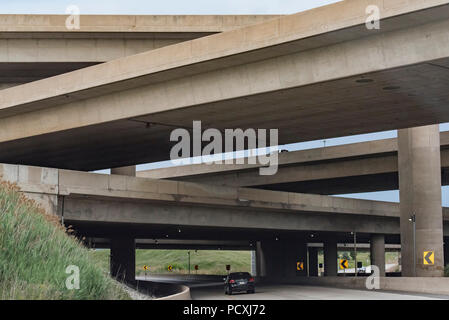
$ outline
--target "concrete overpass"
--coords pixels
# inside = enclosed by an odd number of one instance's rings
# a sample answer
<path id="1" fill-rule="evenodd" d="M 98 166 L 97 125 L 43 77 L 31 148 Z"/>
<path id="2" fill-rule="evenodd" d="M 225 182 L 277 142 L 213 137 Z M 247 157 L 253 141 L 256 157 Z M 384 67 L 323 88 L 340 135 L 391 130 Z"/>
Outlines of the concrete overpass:
<path id="1" fill-rule="evenodd" d="M 211 186 L 192 183 L 80 172 L 14 165 L 0 165 L 0 174 L 4 180 L 16 183 L 26 195 L 42 204 L 49 211 L 58 215 L 65 225 L 71 225 L 80 236 L 110 239 L 111 250 L 116 252 L 121 266 L 127 266 L 128 273 L 133 274 L 135 239 L 196 240 L 215 240 L 232 239 L 236 241 L 250 241 L 259 254 L 264 254 L 264 260 L 259 256 L 259 275 L 290 274 L 294 268 L 289 268 L 298 252 L 302 252 L 303 259 L 307 259 L 307 243 L 325 243 L 324 250 L 336 255 L 338 242 L 353 242 L 352 232 L 357 232 L 359 243 L 367 243 L 379 235 L 389 243 L 399 243 L 399 204 L 383 202 L 339 198 L 317 195 L 310 195 L 251 189 Z M 445 235 L 449 237 L 449 212 L 444 209 Z M 328 263 L 327 271 L 333 273 L 333 263 Z M 288 247 L 275 251 L 279 245 Z M 286 258 L 290 261 L 282 268 Z M 268 256 L 282 254 L 277 258 Z"/>
<path id="2" fill-rule="evenodd" d="M 397 143 L 397 138 L 363 142 L 344 145 L 280 153 L 278 174 L 262 176 L 259 173 L 260 164 L 249 164 L 251 159 L 245 158 L 245 164 L 198 164 L 137 171 L 137 176 L 155 179 L 166 179 L 238 187 L 252 187 L 273 190 L 326 195 L 333 194 L 359 193 L 399 189 Z M 442 132 L 440 136 L 442 185 L 449 185 L 449 132 Z"/>
<path id="3" fill-rule="evenodd" d="M 292 266 L 307 259 L 307 244 L 313 233 L 313 239 L 324 243 L 326 275 L 331 276 L 336 272 L 337 241 L 346 242 L 355 233 L 364 241 L 371 241 L 373 261 L 381 267 L 384 257 L 385 241 L 400 241 L 404 276 L 442 276 L 444 263 L 443 252 L 444 215 L 441 206 L 441 161 L 439 132 L 437 126 L 425 126 L 449 121 L 448 103 L 449 19 L 449 1 L 433 0 L 409 0 L 400 3 L 375 0 L 368 2 L 381 8 L 381 29 L 373 31 L 365 27 L 367 2 L 351 0 L 320 8 L 122 58 L 50 78 L 2 90 L 0 97 L 0 162 L 71 169 L 84 171 L 125 166 L 168 158 L 169 134 L 173 128 L 190 128 L 193 120 L 202 120 L 204 128 L 279 128 L 280 144 L 400 128 L 397 142 L 400 204 L 344 199 L 315 195 L 144 179 L 114 175 L 110 177 L 63 170 L 35 169 L 22 171 L 18 166 L 6 171 L 13 180 L 31 182 L 25 192 L 58 212 L 63 222 L 73 224 L 82 234 L 111 238 L 112 272 L 115 276 L 125 270 L 128 280 L 133 281 L 135 239 L 175 234 L 184 239 L 257 239 L 258 268 L 262 275 L 288 277 L 307 275 L 307 270 L 297 273 Z M 435 251 L 435 265 L 423 265 L 422 251 Z M 409 220 L 416 221 L 416 235 Z M 39 187 L 41 179 L 50 182 Z"/>
<path id="4" fill-rule="evenodd" d="M 397 6 L 378 0 L 370 3 L 381 7 L 382 29 L 374 31 L 365 28 L 366 3 L 359 1 L 346 1 L 285 17 L 119 59 L 62 75 L 3 90 L 0 99 L 0 161 L 81 170 L 91 170 L 145 163 L 168 158 L 169 134 L 174 127 L 191 127 L 192 121 L 200 118 L 206 127 L 223 128 L 279 128 L 280 144 L 367 132 L 410 127 L 449 121 L 449 113 L 446 108 L 449 47 L 447 37 L 449 3 L 441 0 L 407 1 L 407 6 Z"/>
<path id="5" fill-rule="evenodd" d="M 136 54 L 189 40 L 198 38 L 269 20 L 278 16 L 251 15 L 210 16 L 137 16 L 82 15 L 79 30 L 68 30 L 65 24 L 68 16 L 58 15 L 0 15 L 0 88 L 45 78 L 100 63 Z"/>

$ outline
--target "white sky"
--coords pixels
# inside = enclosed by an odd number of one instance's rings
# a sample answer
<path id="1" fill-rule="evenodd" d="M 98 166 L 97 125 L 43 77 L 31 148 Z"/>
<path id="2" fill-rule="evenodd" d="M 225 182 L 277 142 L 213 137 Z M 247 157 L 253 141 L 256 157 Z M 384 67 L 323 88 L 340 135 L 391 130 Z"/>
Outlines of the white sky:
<path id="1" fill-rule="evenodd" d="M 145 0 L 73 0 L 69 1 L 53 0 L 0 0 L 0 13 L 23 14 L 64 14 L 67 6 L 72 5 L 76 5 L 80 8 L 81 14 L 284 14 L 293 13 L 328 4 L 339 1 L 335 0 Z"/>
<path id="2" fill-rule="evenodd" d="M 71 5 L 75 5 L 79 7 L 81 14 L 189 14 L 289 14 L 336 2 L 339 0 L 145 0 L 74 0 L 70 1 L 52 0 L 0 0 L 0 14 L 65 14 L 66 8 Z M 326 140 L 326 146 L 389 138 L 396 136 L 396 131 L 330 139 Z M 376 200 L 393 201 L 399 201 L 398 191 L 387 191 L 366 194 L 346 195 L 351 197 Z M 292 145 L 287 149 L 294 150 L 322 147 L 325 143 L 321 140 Z M 443 205 L 449 206 L 449 187 L 443 187 Z M 445 131 L 449 130 L 449 124 L 443 124 L 440 129 Z M 151 166 L 141 165 L 138 169 L 144 169 Z"/>

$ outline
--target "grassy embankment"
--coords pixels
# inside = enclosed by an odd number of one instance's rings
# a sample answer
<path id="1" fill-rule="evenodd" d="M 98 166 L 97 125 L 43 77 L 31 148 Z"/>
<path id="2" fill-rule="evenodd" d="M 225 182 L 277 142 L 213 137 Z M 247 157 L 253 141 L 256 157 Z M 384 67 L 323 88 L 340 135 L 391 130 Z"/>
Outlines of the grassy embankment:
<path id="1" fill-rule="evenodd" d="M 190 250 L 191 273 L 195 274 L 194 266 L 197 265 L 199 266 L 198 274 L 210 274 L 215 275 L 226 274 L 225 265 L 230 264 L 233 271 L 243 271 L 250 272 L 251 268 L 251 253 L 248 251 L 230 251 L 222 250 L 218 251 L 206 250 Z M 144 275 L 143 265 L 147 265 L 151 268 L 147 271 L 147 275 L 154 274 L 188 274 L 188 250 L 136 250 L 136 275 Z M 110 250 L 96 250 L 94 255 L 100 265 L 101 264 L 104 270 L 108 270 Z M 172 265 L 174 269 L 171 273 L 167 269 L 168 265 Z"/>
<path id="2" fill-rule="evenodd" d="M 76 238 L 67 234 L 66 230 L 59 224 L 55 217 L 47 214 L 32 201 L 24 197 L 15 186 L 4 182 L 0 182 L 0 299 L 25 299 L 29 300 L 40 299 L 129 299 L 128 295 L 117 282 L 108 277 L 89 252 Z M 80 290 L 67 290 L 66 285 L 66 279 L 72 274 L 66 274 L 66 268 L 71 265 L 78 266 L 80 271 Z"/>

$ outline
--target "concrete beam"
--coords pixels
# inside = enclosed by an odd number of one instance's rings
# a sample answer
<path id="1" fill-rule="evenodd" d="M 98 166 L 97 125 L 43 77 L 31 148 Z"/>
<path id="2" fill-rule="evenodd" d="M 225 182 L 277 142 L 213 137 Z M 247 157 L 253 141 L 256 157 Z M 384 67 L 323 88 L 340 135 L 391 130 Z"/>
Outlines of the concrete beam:
<path id="1" fill-rule="evenodd" d="M 162 147 L 173 127 L 190 127 L 199 113 L 203 122 L 218 129 L 239 127 L 280 128 L 280 144 L 330 137 L 449 121 L 445 106 L 446 82 L 438 80 L 446 76 L 449 51 L 447 36 L 449 6 L 447 1 L 426 0 L 409 0 L 406 5 L 392 7 L 380 0 L 370 2 L 382 8 L 382 29 L 375 32 L 365 29 L 366 3 L 358 1 L 347 1 L 228 32 L 182 43 L 36 82 L 3 90 L 0 99 L 0 142 L 0 161 L 17 162 L 24 143 L 51 149 L 52 144 L 43 142 L 49 139 L 65 142 L 46 153 L 47 160 L 35 156 L 45 152 L 33 152 L 34 158 L 21 153 L 20 160 L 30 164 L 47 165 L 62 148 L 66 153 L 51 165 L 75 169 L 90 170 L 112 167 L 107 161 L 116 157 L 114 166 L 130 165 L 154 159 L 168 159 L 166 151 L 139 154 L 139 150 L 149 150 L 153 147 Z M 104 157 L 90 163 L 82 163 L 89 152 L 93 153 L 102 146 L 106 147 Z M 102 138 L 100 142 L 80 139 L 91 128 Z M 365 120 L 363 126 L 343 122 L 354 117 Z M 124 132 L 118 146 L 116 135 L 120 129 Z M 145 130 L 147 121 L 152 123 L 151 135 Z M 361 78 L 371 78 L 372 83 L 358 83 Z M 106 150 L 115 143 L 117 148 L 109 155 Z M 275 101 L 278 107 L 275 115 L 271 108 Z M 298 107 L 299 96 L 304 104 Z M 323 31 L 322 24 L 329 27 Z M 69 139 L 60 139 L 67 134 Z M 21 123 L 20 130 L 15 123 Z"/>
<path id="2" fill-rule="evenodd" d="M 260 176 L 259 171 L 260 165 L 246 164 L 240 165 L 232 164 L 202 164 L 138 171 L 136 176 L 159 179 L 171 179 L 175 180 L 238 187 L 257 187 L 272 190 L 295 192 L 303 192 L 321 194 L 339 194 L 399 189 L 398 173 L 397 140 L 395 138 L 329 147 L 279 153 L 279 166 L 277 174 L 270 176 Z M 442 132 L 440 137 L 441 153 L 442 184 L 446 186 L 449 182 L 449 132 Z M 253 159 L 245 158 L 246 163 L 250 163 Z"/>

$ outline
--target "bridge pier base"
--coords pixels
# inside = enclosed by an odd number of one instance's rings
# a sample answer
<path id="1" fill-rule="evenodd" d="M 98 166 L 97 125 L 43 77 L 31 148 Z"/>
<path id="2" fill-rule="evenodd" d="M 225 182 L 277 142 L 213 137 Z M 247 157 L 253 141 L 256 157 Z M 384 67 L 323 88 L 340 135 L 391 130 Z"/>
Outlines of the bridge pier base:
<path id="1" fill-rule="evenodd" d="M 415 276 L 422 277 L 438 277 L 443 276 L 443 224 L 441 188 L 440 134 L 438 125 L 433 125 L 414 128 L 398 130 L 398 157 L 400 200 L 400 224 L 402 267 L 402 276 L 411 277 Z M 434 265 L 424 265 L 424 253 L 428 251 L 434 251 Z"/>
<path id="2" fill-rule="evenodd" d="M 291 240 L 267 241 L 259 242 L 257 250 L 257 268 L 258 276 L 264 279 L 277 281 L 282 280 L 287 280 L 299 276 L 307 276 L 307 244 L 308 243 L 293 239 Z"/>
<path id="3" fill-rule="evenodd" d="M 117 280 L 132 284 L 135 283 L 135 239 L 130 237 L 119 237 L 110 239 L 110 246 L 111 250 L 110 257 L 110 270 L 111 276 L 117 279 Z"/>
<path id="4" fill-rule="evenodd" d="M 384 277 L 385 275 L 385 236 L 381 234 L 374 234 L 371 236 L 370 245 L 370 249 L 371 265 L 376 265 L 379 269 L 379 276 Z"/>
<path id="5" fill-rule="evenodd" d="M 318 248 L 316 247 L 309 247 L 308 250 L 309 272 L 309 276 L 313 277 L 317 277 L 318 275 L 319 268 L 318 257 Z"/>
<path id="6" fill-rule="evenodd" d="M 330 238 L 325 239 L 323 245 L 324 243 L 324 276 L 334 277 L 337 276 L 338 272 L 338 268 L 337 263 L 338 255 L 337 242 L 335 238 Z"/>

